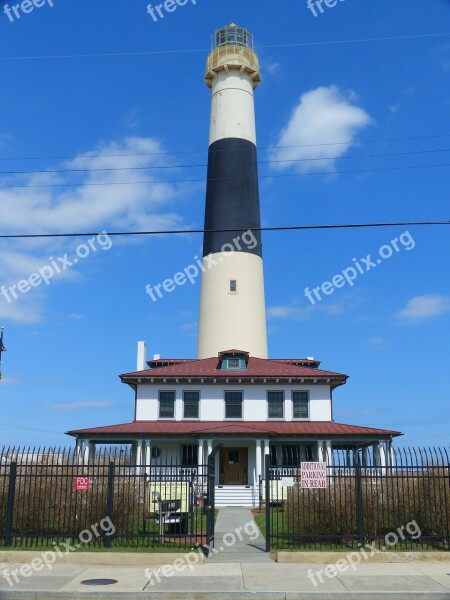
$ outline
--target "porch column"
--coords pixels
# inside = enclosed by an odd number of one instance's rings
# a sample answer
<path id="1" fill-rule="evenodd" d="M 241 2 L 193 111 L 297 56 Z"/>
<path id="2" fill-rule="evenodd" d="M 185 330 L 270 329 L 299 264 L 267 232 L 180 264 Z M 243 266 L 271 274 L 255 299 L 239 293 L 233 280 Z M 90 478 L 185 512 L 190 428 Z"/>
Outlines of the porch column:
<path id="1" fill-rule="evenodd" d="M 362 466 L 366 468 L 369 464 L 369 452 L 368 447 L 364 447 L 363 450 Z"/>
<path id="2" fill-rule="evenodd" d="M 391 468 L 395 467 L 395 452 L 393 446 L 392 440 L 391 439 L 388 443 L 388 447 L 389 459 Z"/>
<path id="3" fill-rule="evenodd" d="M 374 468 L 378 468 L 380 465 L 380 459 L 378 443 L 377 445 L 376 443 L 372 445 L 373 455 L 373 466 Z"/>
<path id="4" fill-rule="evenodd" d="M 208 439 L 207 442 L 207 454 L 208 458 L 209 456 L 212 452 L 213 448 L 213 441 L 212 439 Z"/>
<path id="5" fill-rule="evenodd" d="M 317 442 L 317 458 L 318 462 L 324 462 L 323 443 L 324 442 L 320 440 L 318 441 Z"/>
<path id="6" fill-rule="evenodd" d="M 325 461 L 328 467 L 329 466 L 333 466 L 333 461 L 332 446 L 331 441 L 326 441 L 325 444 Z"/>
<path id="7" fill-rule="evenodd" d="M 204 453 L 204 439 L 199 439 L 198 442 L 198 472 L 199 478 L 203 476 Z M 203 481 L 201 481 L 202 485 Z"/>
<path id="8" fill-rule="evenodd" d="M 146 440 L 145 443 L 145 466 L 146 474 L 150 475 L 151 471 L 151 440 Z"/>
<path id="9" fill-rule="evenodd" d="M 83 458 L 84 464 L 88 464 L 90 459 L 89 452 L 90 454 L 90 440 L 84 440 L 83 449 Z"/>
<path id="10" fill-rule="evenodd" d="M 78 465 L 82 460 L 82 440 L 81 440 L 77 438 L 76 443 L 74 456 L 74 460 Z"/>
<path id="11" fill-rule="evenodd" d="M 141 473 L 142 463 L 142 448 L 143 440 L 136 440 L 136 471 L 139 475 Z"/>
<path id="12" fill-rule="evenodd" d="M 352 461 L 351 459 L 352 455 L 352 451 L 349 449 L 347 449 L 346 452 L 346 468 L 350 468 L 352 465 Z"/>
<path id="13" fill-rule="evenodd" d="M 95 442 L 90 441 L 89 446 L 89 462 L 95 463 L 95 450 L 96 446 Z"/>
<path id="14" fill-rule="evenodd" d="M 261 447 L 261 440 L 257 439 L 255 440 L 256 450 L 255 471 L 255 477 L 256 481 L 254 482 L 256 486 L 257 485 L 259 484 L 259 478 L 262 474 L 261 469 L 262 456 Z"/>
<path id="15" fill-rule="evenodd" d="M 379 465 L 382 469 L 383 467 L 382 475 L 386 474 L 385 471 L 386 464 L 386 460 L 385 443 L 383 442 L 378 442 Z"/>

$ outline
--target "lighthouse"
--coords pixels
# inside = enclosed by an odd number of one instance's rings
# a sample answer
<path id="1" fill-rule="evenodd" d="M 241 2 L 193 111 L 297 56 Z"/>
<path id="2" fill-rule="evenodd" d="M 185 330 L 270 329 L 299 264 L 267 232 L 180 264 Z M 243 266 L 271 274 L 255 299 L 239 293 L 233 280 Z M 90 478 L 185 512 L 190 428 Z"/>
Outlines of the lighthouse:
<path id="1" fill-rule="evenodd" d="M 257 55 L 253 49 L 253 37 L 247 29 L 232 24 L 216 31 L 212 41 L 212 48 L 207 60 L 205 81 L 211 92 L 211 110 L 203 249 L 203 261 L 199 320 L 198 359 L 217 356 L 219 352 L 231 349 L 246 351 L 253 357 L 267 358 L 267 343 L 260 215 L 254 96 L 254 91 L 260 82 L 260 69 Z"/>

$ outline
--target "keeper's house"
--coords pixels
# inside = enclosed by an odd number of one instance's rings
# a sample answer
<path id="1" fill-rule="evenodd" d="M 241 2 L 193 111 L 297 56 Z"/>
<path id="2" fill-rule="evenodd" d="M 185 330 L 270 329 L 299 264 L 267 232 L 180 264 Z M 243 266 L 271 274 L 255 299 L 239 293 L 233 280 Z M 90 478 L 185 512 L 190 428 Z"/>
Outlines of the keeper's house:
<path id="1" fill-rule="evenodd" d="M 301 461 L 319 460 L 332 464 L 333 449 L 347 450 L 347 466 L 354 465 L 356 452 L 361 449 L 363 463 L 366 450 L 372 445 L 375 460 L 380 467 L 390 463 L 392 438 L 400 432 L 336 423 L 332 419 L 334 389 L 346 383 L 346 375 L 320 369 L 320 363 L 312 359 L 263 359 L 249 356 L 245 351 L 229 350 L 210 358 L 197 360 L 155 358 L 135 372 L 122 375 L 121 379 L 135 390 L 135 417 L 133 422 L 68 432 L 77 438 L 77 444 L 87 461 L 96 444 L 130 444 L 134 446 L 137 465 L 169 464 L 176 463 L 184 467 L 196 467 L 205 463 L 206 457 L 218 442 L 223 446 L 216 458 L 216 484 L 232 503 L 238 495 L 246 504 L 256 499 L 259 477 L 263 475 L 264 456 L 269 455 L 273 466 L 297 467 Z M 139 343 L 139 359 L 143 360 L 145 344 Z"/>

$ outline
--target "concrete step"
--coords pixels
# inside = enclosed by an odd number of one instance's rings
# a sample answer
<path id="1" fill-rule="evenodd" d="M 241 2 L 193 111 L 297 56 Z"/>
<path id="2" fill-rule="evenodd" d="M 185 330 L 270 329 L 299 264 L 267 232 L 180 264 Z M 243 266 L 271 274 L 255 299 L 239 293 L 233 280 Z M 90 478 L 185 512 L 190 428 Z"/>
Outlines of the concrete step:
<path id="1" fill-rule="evenodd" d="M 236 506 L 244 506 L 251 507 L 255 505 L 255 495 L 253 486 L 234 485 L 232 486 L 215 486 L 215 503 L 217 507 Z"/>

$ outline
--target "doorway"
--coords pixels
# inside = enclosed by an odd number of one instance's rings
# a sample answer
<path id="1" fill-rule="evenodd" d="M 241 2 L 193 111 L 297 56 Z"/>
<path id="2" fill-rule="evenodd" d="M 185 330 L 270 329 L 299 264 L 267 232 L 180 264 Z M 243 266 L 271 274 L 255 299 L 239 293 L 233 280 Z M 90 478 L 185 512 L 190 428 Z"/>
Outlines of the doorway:
<path id="1" fill-rule="evenodd" d="M 248 485 L 248 448 L 223 448 L 221 455 L 221 461 L 220 484 L 225 485 Z"/>

